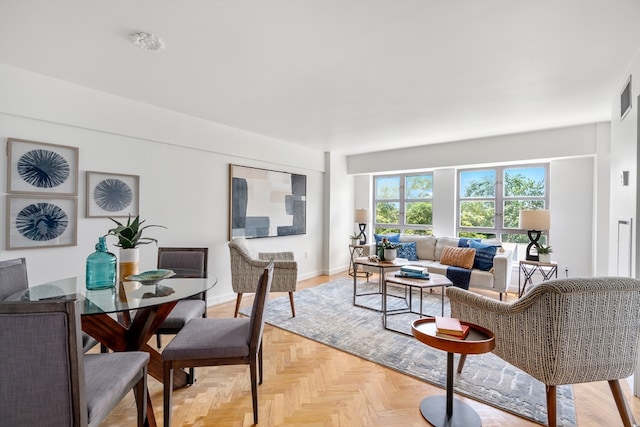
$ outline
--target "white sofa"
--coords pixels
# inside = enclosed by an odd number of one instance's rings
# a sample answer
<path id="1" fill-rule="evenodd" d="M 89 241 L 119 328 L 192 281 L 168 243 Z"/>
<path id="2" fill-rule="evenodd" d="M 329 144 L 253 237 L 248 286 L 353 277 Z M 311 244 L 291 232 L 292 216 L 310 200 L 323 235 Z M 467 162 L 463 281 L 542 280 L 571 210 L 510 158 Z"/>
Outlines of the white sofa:
<path id="1" fill-rule="evenodd" d="M 493 259 L 493 265 L 491 269 L 487 271 L 475 268 L 471 270 L 469 285 L 471 287 L 491 290 L 499 293 L 502 301 L 502 293 L 506 292 L 511 280 L 513 254 L 511 250 L 502 248 L 501 243 L 496 240 L 481 240 L 481 243 L 498 246 L 496 253 Z M 440 263 L 441 255 L 444 247 L 449 246 L 458 247 L 459 238 L 416 235 L 400 234 L 399 239 L 399 243 L 415 242 L 418 261 L 412 261 L 411 264 L 424 266 L 428 268 L 429 272 L 446 275 L 448 266 Z M 376 254 L 376 244 L 369 245 L 369 254 Z"/>

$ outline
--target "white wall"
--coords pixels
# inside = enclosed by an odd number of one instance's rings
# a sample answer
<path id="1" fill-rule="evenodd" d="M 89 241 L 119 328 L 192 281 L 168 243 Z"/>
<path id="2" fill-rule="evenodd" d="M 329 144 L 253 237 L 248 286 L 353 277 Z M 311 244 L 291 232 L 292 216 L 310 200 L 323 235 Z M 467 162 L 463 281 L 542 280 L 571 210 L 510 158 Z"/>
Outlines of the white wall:
<path id="1" fill-rule="evenodd" d="M 596 250 L 593 236 L 597 219 L 595 206 L 596 186 L 594 159 L 599 150 L 609 151 L 609 124 L 600 123 L 564 128 L 433 145 L 348 156 L 348 173 L 371 174 L 407 170 L 434 170 L 434 235 L 439 236 L 453 236 L 456 229 L 455 209 L 457 168 L 494 164 L 511 164 L 529 161 L 548 161 L 550 165 L 550 206 L 552 213 L 552 224 L 548 239 L 554 248 L 553 259 L 561 265 L 559 275 L 564 275 L 564 265 L 568 266 L 570 276 L 592 276 L 595 270 Z M 597 257 L 608 258 L 607 247 L 597 249 Z M 608 185 L 599 196 L 608 201 Z M 356 193 L 367 190 L 359 187 L 356 180 Z M 517 284 L 517 270 L 514 270 L 513 281 Z"/>
<path id="2" fill-rule="evenodd" d="M 623 219 L 632 219 L 634 232 L 632 245 L 633 249 L 632 260 L 632 276 L 640 279 L 640 251 L 638 247 L 640 240 L 640 229 L 637 225 L 640 211 L 640 175 L 638 166 L 640 162 L 640 117 L 640 48 L 631 60 L 628 68 L 622 71 L 618 78 L 620 90 L 612 95 L 611 148 L 611 187 L 609 237 L 609 251 L 615 255 L 617 251 L 617 221 Z M 632 79 L 632 109 L 622 120 L 620 117 L 620 93 L 630 75 Z M 635 396 L 640 397 L 640 356 L 634 376 L 633 390 Z M 620 173 L 625 170 L 629 171 L 629 186 L 623 187 L 620 183 Z M 609 269 L 612 274 L 616 271 L 616 257 L 612 256 L 609 260 Z"/>
<path id="3" fill-rule="evenodd" d="M 209 246 L 209 273 L 218 277 L 218 283 L 210 293 L 210 303 L 232 299 L 227 241 L 228 243 L 229 163 L 307 174 L 307 235 L 257 239 L 251 240 L 258 250 L 293 250 L 299 263 L 299 278 L 314 277 L 324 271 L 323 234 L 324 154 L 316 151 L 128 100 L 6 66 L 0 66 L 0 139 L 3 150 L 8 137 L 79 147 L 78 246 L 42 249 L 5 250 L 6 196 L 6 154 L 1 162 L 0 186 L 2 205 L 0 212 L 0 259 L 26 257 L 31 285 L 68 276 L 84 274 L 85 258 L 92 252 L 98 236 L 105 234 L 112 224 L 107 218 L 85 218 L 85 170 L 140 175 L 140 216 L 150 224 L 164 224 L 168 229 L 149 229 L 149 235 L 158 238 L 161 246 Z M 141 246 L 141 269 L 155 268 L 156 250 L 154 245 Z"/>

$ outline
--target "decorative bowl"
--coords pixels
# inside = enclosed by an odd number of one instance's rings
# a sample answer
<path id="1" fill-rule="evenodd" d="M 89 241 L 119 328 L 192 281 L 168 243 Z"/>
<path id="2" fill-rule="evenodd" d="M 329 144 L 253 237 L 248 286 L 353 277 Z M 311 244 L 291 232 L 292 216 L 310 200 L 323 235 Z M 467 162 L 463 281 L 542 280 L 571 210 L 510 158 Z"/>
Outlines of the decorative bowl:
<path id="1" fill-rule="evenodd" d="M 126 277 L 126 280 L 139 282 L 143 285 L 150 286 L 155 285 L 162 280 L 171 277 L 175 275 L 175 272 L 171 270 L 161 269 L 157 270 L 151 270 L 147 271 L 134 275 L 130 275 Z"/>

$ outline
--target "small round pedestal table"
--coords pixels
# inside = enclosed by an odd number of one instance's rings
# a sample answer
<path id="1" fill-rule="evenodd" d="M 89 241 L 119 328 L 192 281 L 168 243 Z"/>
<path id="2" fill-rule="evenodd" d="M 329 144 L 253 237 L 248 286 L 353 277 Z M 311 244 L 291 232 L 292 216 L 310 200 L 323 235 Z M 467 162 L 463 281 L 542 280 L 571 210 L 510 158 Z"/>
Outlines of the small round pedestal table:
<path id="1" fill-rule="evenodd" d="M 420 405 L 420 410 L 424 418 L 435 427 L 480 427 L 482 424 L 479 416 L 468 404 L 453 398 L 453 377 L 454 373 L 453 358 L 455 353 L 464 354 L 479 354 L 490 352 L 495 346 L 494 334 L 487 329 L 461 320 L 462 325 L 468 325 L 470 329 L 469 333 L 465 339 L 453 339 L 436 336 L 435 318 L 424 318 L 412 321 L 412 333 L 418 340 L 427 345 L 447 352 L 447 367 L 446 396 L 433 396 L 423 399 Z"/>

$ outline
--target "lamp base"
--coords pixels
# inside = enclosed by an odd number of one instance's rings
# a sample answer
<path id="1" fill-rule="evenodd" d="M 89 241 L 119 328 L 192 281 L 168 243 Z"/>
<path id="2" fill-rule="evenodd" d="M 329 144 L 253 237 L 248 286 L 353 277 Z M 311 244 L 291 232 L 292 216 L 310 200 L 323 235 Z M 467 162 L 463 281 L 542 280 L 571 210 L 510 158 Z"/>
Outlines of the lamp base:
<path id="1" fill-rule="evenodd" d="M 531 261 L 539 261 L 538 250 L 541 246 L 537 243 L 541 236 L 541 231 L 533 230 L 528 230 L 528 235 L 530 242 L 526 249 L 526 260 Z M 535 253 L 533 253 L 533 248 L 535 248 Z"/>
<path id="2" fill-rule="evenodd" d="M 365 232 L 366 227 L 366 223 L 360 223 L 359 225 L 360 233 L 358 236 L 358 237 L 360 240 L 360 245 L 365 245 L 367 242 L 367 238 Z"/>

